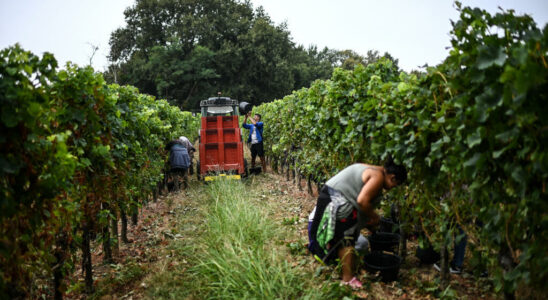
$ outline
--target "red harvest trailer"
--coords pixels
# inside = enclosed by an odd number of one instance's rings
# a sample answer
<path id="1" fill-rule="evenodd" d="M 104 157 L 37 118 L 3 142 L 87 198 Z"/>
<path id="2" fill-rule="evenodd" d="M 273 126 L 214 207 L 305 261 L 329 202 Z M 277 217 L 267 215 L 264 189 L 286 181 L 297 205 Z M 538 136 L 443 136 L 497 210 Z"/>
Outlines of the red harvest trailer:
<path id="1" fill-rule="evenodd" d="M 199 146 L 199 160 L 197 164 L 197 175 L 199 179 L 202 178 L 206 181 L 214 180 L 218 176 L 227 176 L 234 179 L 239 179 L 247 174 L 247 165 L 244 159 L 243 144 L 239 122 L 238 101 L 227 97 L 214 97 L 200 101 L 201 113 L 201 124 Z"/>

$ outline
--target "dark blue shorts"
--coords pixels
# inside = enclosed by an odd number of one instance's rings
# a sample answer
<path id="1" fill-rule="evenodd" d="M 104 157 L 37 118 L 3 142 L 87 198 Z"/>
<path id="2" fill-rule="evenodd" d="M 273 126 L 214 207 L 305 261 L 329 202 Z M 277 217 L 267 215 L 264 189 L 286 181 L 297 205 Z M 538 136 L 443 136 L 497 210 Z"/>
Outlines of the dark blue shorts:
<path id="1" fill-rule="evenodd" d="M 251 147 L 251 154 L 252 158 L 254 158 L 258 155 L 260 157 L 264 157 L 264 151 L 263 142 L 258 142 L 260 143 L 252 144 Z"/>

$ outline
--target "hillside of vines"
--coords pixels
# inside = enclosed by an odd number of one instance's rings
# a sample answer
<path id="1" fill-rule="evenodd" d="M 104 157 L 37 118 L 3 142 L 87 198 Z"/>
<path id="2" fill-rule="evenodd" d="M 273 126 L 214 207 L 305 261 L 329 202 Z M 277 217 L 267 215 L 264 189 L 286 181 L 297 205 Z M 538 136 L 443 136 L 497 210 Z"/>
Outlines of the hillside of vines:
<path id="1" fill-rule="evenodd" d="M 118 220 L 122 223 L 121 242 L 127 242 L 126 230 L 129 217 L 136 222 L 138 209 L 142 204 L 158 196 L 158 183 L 163 180 L 166 154 L 163 149 L 166 142 L 181 135 L 196 139 L 199 119 L 161 100 L 140 93 L 136 88 L 129 86 L 107 85 L 102 76 L 90 67 L 79 67 L 70 63 L 60 70 L 53 55 L 47 53 L 39 57 L 15 45 L 0 52 L 0 255 L 0 298 L 34 298 L 39 291 L 34 283 L 38 281 L 52 282 L 49 289 L 57 300 L 61 298 L 67 287 L 64 278 L 80 264 L 85 272 L 86 287 L 89 292 L 93 287 L 93 270 L 90 251 L 90 242 L 95 239 L 103 244 L 103 250 L 106 262 L 112 259 L 112 245 L 118 242 Z"/>
<path id="2" fill-rule="evenodd" d="M 320 80 L 279 100 L 256 107 L 267 127 L 265 131 L 266 150 L 273 163 L 289 165 L 297 172 L 320 184 L 353 161 L 380 164 L 390 155 L 409 170 L 408 185 L 389 196 L 400 207 L 408 231 L 419 230 L 425 234 L 420 244 L 428 242 L 442 250 L 451 248 L 460 228 L 471 238 L 472 258 L 469 262 L 477 274 L 486 268 L 494 281 L 496 291 L 511 297 L 515 295 L 526 296 L 529 290 L 544 291 L 548 276 L 548 194 L 546 190 L 548 175 L 548 26 L 540 30 L 530 16 L 518 16 L 512 11 L 501 11 L 493 15 L 477 8 L 463 7 L 457 2 L 460 18 L 452 23 L 451 48 L 446 59 L 436 67 L 427 67 L 425 72 L 400 72 L 391 61 L 383 59 L 374 64 L 356 67 L 352 72 L 336 68 L 330 80 Z"/>

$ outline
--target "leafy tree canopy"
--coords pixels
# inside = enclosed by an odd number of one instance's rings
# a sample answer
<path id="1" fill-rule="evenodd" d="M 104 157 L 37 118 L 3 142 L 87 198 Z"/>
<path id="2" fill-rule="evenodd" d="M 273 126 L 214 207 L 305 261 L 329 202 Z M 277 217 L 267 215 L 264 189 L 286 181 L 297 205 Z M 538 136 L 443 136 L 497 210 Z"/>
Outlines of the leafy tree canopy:
<path id="1" fill-rule="evenodd" d="M 111 34 L 109 59 L 111 63 L 105 77 L 108 81 L 137 86 L 142 92 L 166 99 L 184 109 L 196 109 L 200 100 L 221 92 L 227 96 L 256 104 L 282 97 L 319 79 L 326 79 L 330 77 L 335 66 L 350 69 L 359 63 L 366 64 L 376 61 L 379 57 L 378 52 L 370 52 L 365 58 L 350 50 L 339 51 L 326 48 L 319 50 L 316 46 L 304 47 L 293 42 L 286 24 L 275 25 L 261 6 L 254 11 L 250 1 L 226 0 L 137 0 L 135 4 L 125 10 L 126 26 L 116 30 Z"/>

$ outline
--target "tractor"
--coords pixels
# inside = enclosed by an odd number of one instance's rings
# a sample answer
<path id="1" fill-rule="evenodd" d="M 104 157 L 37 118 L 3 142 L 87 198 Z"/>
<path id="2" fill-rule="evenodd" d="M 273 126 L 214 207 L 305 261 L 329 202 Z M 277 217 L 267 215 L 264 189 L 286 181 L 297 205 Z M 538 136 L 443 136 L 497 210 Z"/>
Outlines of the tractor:
<path id="1" fill-rule="evenodd" d="M 244 102 L 239 104 L 237 100 L 219 96 L 209 98 L 200 102 L 201 116 L 201 126 L 199 134 L 199 159 L 197 163 L 197 177 L 207 182 L 222 177 L 237 179 L 247 176 L 247 163 L 244 157 L 244 145 L 239 122 L 239 112 L 242 108 L 244 114 L 251 109 L 251 104 Z"/>

